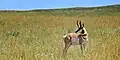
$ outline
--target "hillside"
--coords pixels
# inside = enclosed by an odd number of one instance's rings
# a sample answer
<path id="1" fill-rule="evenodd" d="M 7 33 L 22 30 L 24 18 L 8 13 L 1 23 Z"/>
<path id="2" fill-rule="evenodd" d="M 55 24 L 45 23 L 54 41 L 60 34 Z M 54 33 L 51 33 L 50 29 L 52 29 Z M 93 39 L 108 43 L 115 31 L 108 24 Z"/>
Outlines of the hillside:
<path id="1" fill-rule="evenodd" d="M 16 12 L 29 13 L 30 12 L 31 14 L 31 12 L 35 14 L 41 14 L 45 15 L 43 14 L 48 15 L 52 15 L 50 14 L 55 15 L 62 15 L 73 16 L 77 15 L 82 16 L 95 16 L 108 15 L 120 15 L 120 4 L 115 5 L 104 6 L 96 7 L 80 7 L 66 8 L 52 9 L 41 9 L 27 10 L 21 10 L 23 11 L 19 10 L 1 10 L 0 12 L 12 12 L 12 13 Z"/>
<path id="2" fill-rule="evenodd" d="M 118 5 L 110 5 L 106 6 L 92 7 L 76 7 L 70 8 L 66 8 L 52 9 L 42 9 L 30 10 L 33 11 L 40 11 L 44 12 L 49 11 L 50 12 L 63 11 L 61 12 L 66 11 L 89 11 L 87 10 L 94 11 L 104 11 L 115 12 L 117 12 L 115 11 L 120 12 L 120 4 L 116 4 Z"/>

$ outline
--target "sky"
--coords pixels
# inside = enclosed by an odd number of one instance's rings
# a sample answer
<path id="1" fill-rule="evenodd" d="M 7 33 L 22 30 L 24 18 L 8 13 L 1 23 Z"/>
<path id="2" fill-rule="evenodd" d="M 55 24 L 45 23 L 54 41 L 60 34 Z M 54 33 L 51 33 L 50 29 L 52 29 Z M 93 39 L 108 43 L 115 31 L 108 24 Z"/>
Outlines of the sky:
<path id="1" fill-rule="evenodd" d="M 58 8 L 62 8 L 77 7 L 90 7 L 101 6 L 115 4 L 120 4 L 120 0 L 0 0 L 0 10 L 24 10 L 39 9 L 49 9 Z"/>

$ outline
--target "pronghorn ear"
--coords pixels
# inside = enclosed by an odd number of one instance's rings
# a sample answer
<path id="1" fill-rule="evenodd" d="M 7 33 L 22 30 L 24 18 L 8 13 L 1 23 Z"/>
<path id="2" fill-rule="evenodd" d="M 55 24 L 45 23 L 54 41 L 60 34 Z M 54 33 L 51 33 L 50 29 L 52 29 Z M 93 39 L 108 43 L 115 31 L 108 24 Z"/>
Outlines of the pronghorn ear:
<path id="1" fill-rule="evenodd" d="M 84 28 L 84 23 L 82 24 L 83 26 Z"/>
<path id="2" fill-rule="evenodd" d="M 77 26 L 79 29 L 78 19 L 77 21 Z"/>
<path id="3" fill-rule="evenodd" d="M 79 23 L 80 27 L 82 27 L 81 20 Z"/>

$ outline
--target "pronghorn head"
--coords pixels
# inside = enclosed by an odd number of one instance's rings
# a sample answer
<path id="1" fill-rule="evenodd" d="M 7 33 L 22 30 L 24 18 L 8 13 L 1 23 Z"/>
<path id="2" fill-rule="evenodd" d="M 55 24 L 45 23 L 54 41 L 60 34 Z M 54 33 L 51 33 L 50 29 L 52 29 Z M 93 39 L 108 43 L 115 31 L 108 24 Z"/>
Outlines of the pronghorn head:
<path id="1" fill-rule="evenodd" d="M 80 22 L 78 21 L 77 20 L 77 25 L 78 29 L 74 32 L 77 33 L 78 33 L 78 32 L 83 34 L 87 31 L 86 30 L 84 26 L 84 22 L 82 25 L 80 20 Z"/>

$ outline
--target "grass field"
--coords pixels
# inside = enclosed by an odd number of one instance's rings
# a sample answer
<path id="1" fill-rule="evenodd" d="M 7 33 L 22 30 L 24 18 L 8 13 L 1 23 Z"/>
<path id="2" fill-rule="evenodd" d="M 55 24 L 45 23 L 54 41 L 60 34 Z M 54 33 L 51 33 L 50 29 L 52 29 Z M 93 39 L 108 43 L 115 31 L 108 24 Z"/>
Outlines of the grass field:
<path id="1" fill-rule="evenodd" d="M 0 60 L 120 60 L 120 15 L 116 14 L 118 15 L 109 15 L 98 16 L 94 15 L 90 16 L 79 16 L 79 14 L 75 15 L 69 15 L 50 13 L 28 12 L 24 12 L 8 13 L 2 12 L 4 13 L 0 13 Z M 73 31 L 77 28 L 76 23 L 77 20 L 83 20 L 81 21 L 85 23 L 85 26 L 89 34 L 89 46 L 86 54 L 84 55 L 86 56 L 82 56 L 80 48 L 80 46 L 72 46 L 68 51 L 68 53 L 66 57 L 63 57 L 62 50 L 63 52 L 64 44 L 62 36 L 68 32 L 68 31 L 75 32 Z"/>

